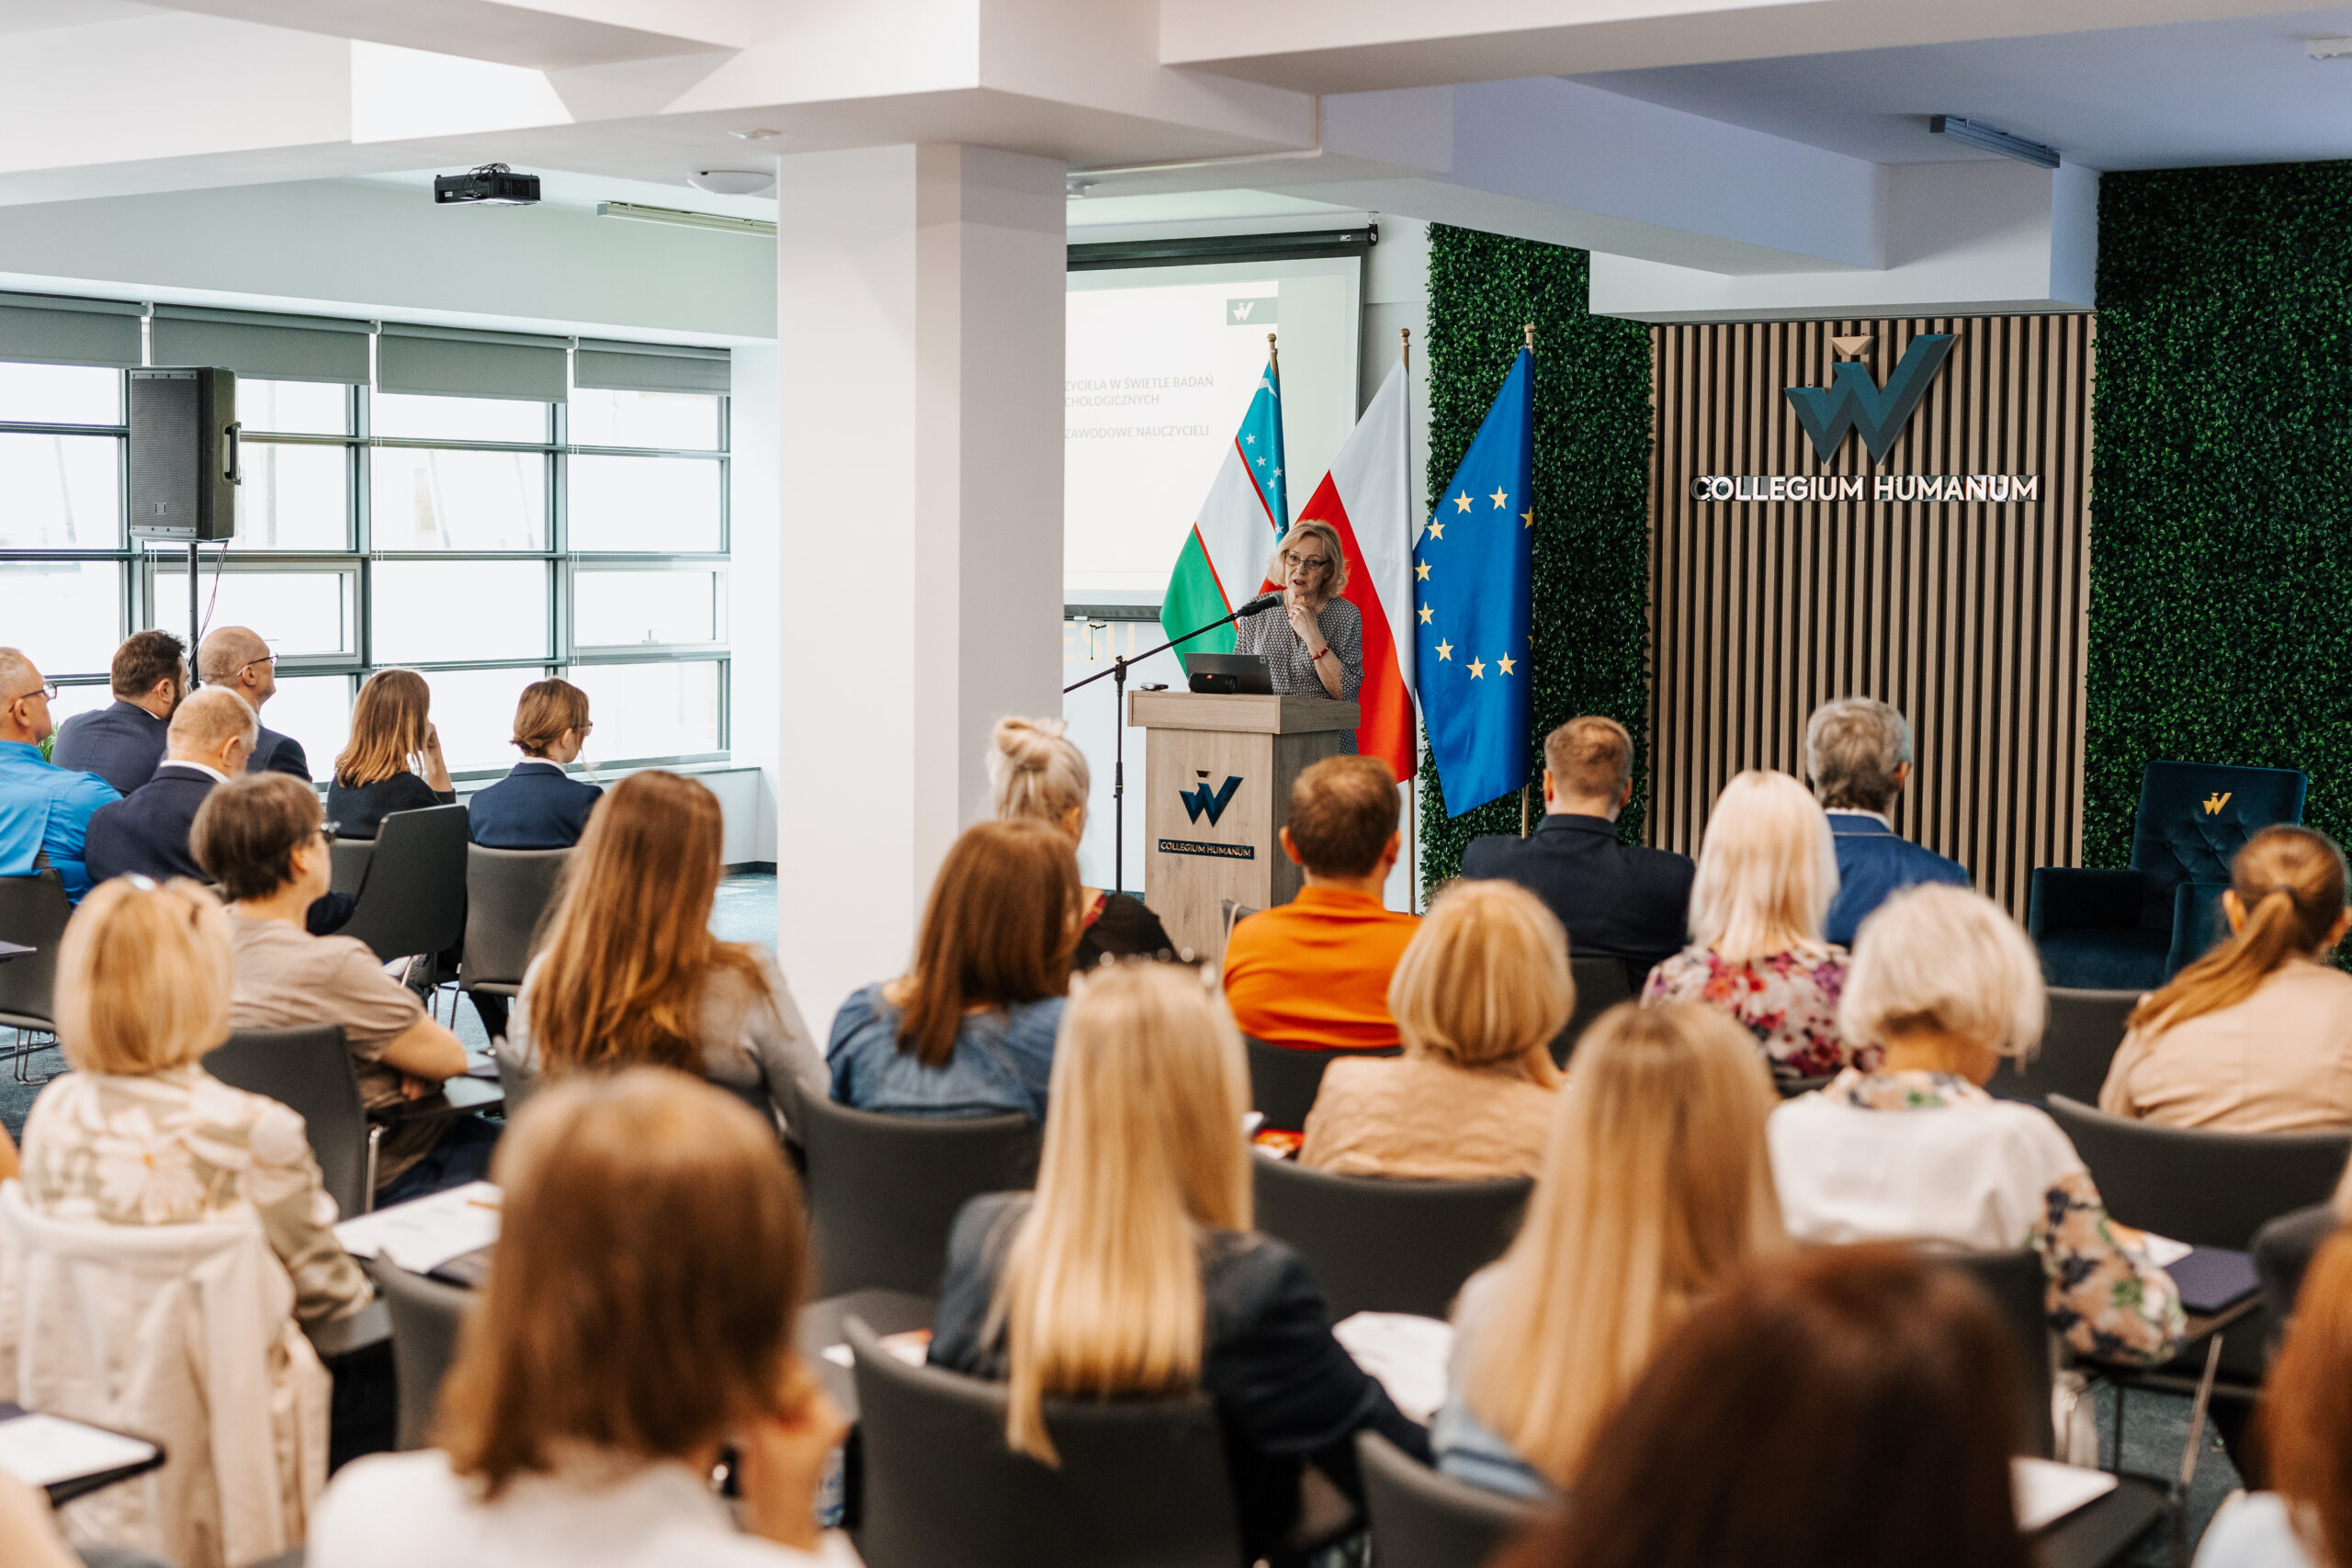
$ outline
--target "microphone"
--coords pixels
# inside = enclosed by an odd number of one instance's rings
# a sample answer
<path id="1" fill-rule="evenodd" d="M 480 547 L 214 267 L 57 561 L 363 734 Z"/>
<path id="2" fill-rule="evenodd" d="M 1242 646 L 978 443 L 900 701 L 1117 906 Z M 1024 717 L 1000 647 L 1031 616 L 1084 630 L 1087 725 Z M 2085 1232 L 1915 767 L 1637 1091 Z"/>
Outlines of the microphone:
<path id="1" fill-rule="evenodd" d="M 1235 611 L 1236 618 L 1250 615 L 1281 605 L 1283 602 L 1283 595 L 1280 591 L 1261 595 Z"/>

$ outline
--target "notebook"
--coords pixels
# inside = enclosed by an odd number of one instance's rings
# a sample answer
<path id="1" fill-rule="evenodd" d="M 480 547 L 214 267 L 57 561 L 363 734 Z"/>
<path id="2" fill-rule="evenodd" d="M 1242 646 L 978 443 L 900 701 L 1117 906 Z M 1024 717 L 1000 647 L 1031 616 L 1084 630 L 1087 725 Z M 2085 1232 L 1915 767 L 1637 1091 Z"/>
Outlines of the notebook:
<path id="1" fill-rule="evenodd" d="M 2259 1290 L 2259 1280 L 2250 1253 L 2228 1248 L 2198 1247 L 2165 1268 L 2177 1288 L 2184 1306 L 2190 1312 L 2207 1315 L 2223 1310 Z"/>
<path id="2" fill-rule="evenodd" d="M 57 1416 L 28 1412 L 15 1404 L 0 1403 L 0 1467 L 28 1484 L 45 1488 L 51 1506 L 59 1506 L 86 1494 L 161 1467 L 166 1456 L 159 1444 Z"/>

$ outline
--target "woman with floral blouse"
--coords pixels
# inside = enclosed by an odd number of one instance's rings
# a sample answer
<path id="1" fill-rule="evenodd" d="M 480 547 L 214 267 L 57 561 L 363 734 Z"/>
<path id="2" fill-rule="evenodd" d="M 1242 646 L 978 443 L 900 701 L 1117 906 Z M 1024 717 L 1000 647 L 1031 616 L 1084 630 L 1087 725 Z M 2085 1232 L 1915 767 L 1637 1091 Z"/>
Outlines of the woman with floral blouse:
<path id="1" fill-rule="evenodd" d="M 1897 893 L 1862 923 L 1838 1015 L 1848 1038 L 1883 1043 L 1883 1059 L 1847 1070 L 1824 1089 L 1781 1104 L 1768 1124 L 1774 1174 L 1788 1230 L 1799 1242 L 1833 1243 L 1895 1239 L 1941 1242 L 1975 1250 L 2036 1249 L 2044 1262 L 2050 1324 L 2077 1353 L 2105 1360 L 2153 1365 L 2172 1355 L 2185 1329 L 2178 1292 L 2165 1273 L 2118 1236 L 2093 1180 L 2064 1132 L 2039 1108 L 1994 1099 L 1982 1089 L 2004 1056 L 2030 1055 L 2043 1029 L 2045 994 L 2032 947 L 2012 919 L 1980 894 L 1947 886 L 1921 886 Z"/>
<path id="2" fill-rule="evenodd" d="M 1870 1051 L 1851 1052 L 1838 1026 L 1838 1010 L 1847 969 L 1847 950 L 1823 940 L 1824 921 L 1839 888 L 1835 849 L 1826 816 L 1813 796 L 1792 777 L 1777 772 L 1746 771 L 1733 778 L 1717 799 L 1706 829 L 1690 895 L 1691 946 L 1655 966 L 1642 993 L 1644 1006 L 1668 1001 L 1696 1001 L 1723 1010 L 1754 1034 L 1770 1069 L 1781 1083 L 1829 1077 L 1854 1061 L 1874 1066 Z"/>
<path id="3" fill-rule="evenodd" d="M 213 1221 L 249 1208 L 295 1286 L 297 1318 L 306 1322 L 347 1315 L 372 1299 L 368 1280 L 332 1235 L 337 1207 L 324 1190 L 300 1116 L 274 1100 L 224 1085 L 203 1071 L 198 1058 L 229 1036 L 230 938 L 225 917 L 211 892 L 183 879 L 160 886 L 141 876 L 121 876 L 101 886 L 78 906 L 61 946 L 55 987 L 59 1041 L 73 1070 L 44 1088 L 26 1122 L 21 1177 L 28 1205 L 53 1218 L 131 1225 L 164 1225 Z"/>

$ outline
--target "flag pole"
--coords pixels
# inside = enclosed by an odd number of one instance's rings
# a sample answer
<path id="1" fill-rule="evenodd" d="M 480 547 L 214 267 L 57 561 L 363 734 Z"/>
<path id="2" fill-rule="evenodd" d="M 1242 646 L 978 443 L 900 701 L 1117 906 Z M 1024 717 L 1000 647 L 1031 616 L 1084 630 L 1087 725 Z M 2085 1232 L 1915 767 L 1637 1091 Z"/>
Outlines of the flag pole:
<path id="1" fill-rule="evenodd" d="M 1523 782 L 1521 793 L 1521 836 L 1523 840 L 1530 836 L 1530 785 Z M 1532 357 L 1535 345 L 1535 327 L 1533 322 L 1530 321 L 1523 326 L 1525 348 Z"/>
<path id="2" fill-rule="evenodd" d="M 1279 385 L 1279 365 L 1275 333 L 1269 332 L 1267 338 L 1269 348 L 1269 367 L 1271 378 Z"/>
<path id="3" fill-rule="evenodd" d="M 1414 766 L 1407 781 L 1407 849 L 1408 911 L 1419 915 L 1419 869 L 1417 846 L 1419 735 L 1416 724 L 1412 748 Z M 1400 363 L 1409 372 L 1410 330 L 1403 326 L 1400 330 Z M 1409 415 L 1407 434 L 1409 447 Z"/>

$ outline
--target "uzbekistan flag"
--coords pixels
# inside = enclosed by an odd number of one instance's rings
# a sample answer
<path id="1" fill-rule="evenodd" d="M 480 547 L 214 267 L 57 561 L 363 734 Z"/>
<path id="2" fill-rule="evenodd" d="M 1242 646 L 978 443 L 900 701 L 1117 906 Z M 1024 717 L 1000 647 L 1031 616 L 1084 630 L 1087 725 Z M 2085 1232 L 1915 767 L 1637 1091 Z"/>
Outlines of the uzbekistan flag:
<path id="1" fill-rule="evenodd" d="M 1248 411 L 1182 550 L 1164 593 L 1160 622 L 1168 637 L 1174 639 L 1227 615 L 1253 594 L 1262 581 L 1277 539 L 1288 527 L 1279 388 L 1271 366 L 1261 375 Z M 1179 652 L 1230 653 L 1236 645 L 1236 630 L 1229 624 L 1184 644 Z"/>
<path id="2" fill-rule="evenodd" d="M 1415 732 L 1412 537 L 1415 510 L 1409 498 L 1408 390 L 1407 374 L 1401 361 L 1390 374 L 1336 457 L 1330 471 L 1300 513 L 1299 521 L 1318 520 L 1333 525 L 1341 541 L 1350 580 L 1343 596 L 1357 606 L 1363 619 L 1363 680 L 1358 698 L 1363 718 L 1356 735 L 1359 753 L 1383 758 L 1400 783 L 1414 776 L 1416 759 Z"/>

